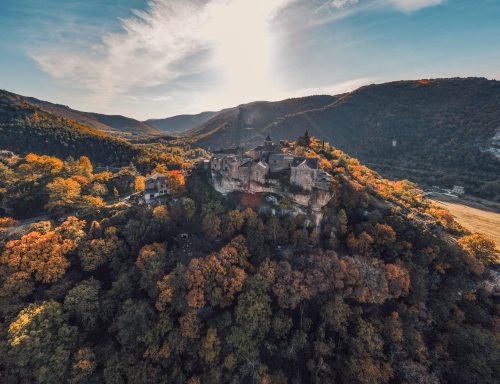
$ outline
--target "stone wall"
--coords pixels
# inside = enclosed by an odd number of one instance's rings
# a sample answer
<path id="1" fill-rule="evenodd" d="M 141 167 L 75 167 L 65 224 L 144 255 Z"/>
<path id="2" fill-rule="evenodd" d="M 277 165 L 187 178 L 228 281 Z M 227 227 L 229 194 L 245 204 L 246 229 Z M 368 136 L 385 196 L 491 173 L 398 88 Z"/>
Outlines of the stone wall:
<path id="1" fill-rule="evenodd" d="M 291 170 L 291 176 L 290 183 L 300 186 L 305 190 L 310 191 L 314 184 L 315 174 L 315 170 L 311 169 L 307 167 L 301 168 L 303 167 L 293 167 Z"/>

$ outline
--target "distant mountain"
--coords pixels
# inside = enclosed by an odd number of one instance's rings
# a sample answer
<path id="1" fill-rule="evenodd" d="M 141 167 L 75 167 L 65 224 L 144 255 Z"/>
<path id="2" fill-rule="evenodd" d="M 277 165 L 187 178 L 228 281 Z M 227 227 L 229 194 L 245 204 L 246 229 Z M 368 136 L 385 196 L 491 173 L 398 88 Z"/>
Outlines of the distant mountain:
<path id="1" fill-rule="evenodd" d="M 197 114 L 192 115 L 188 114 L 179 115 L 161 119 L 149 119 L 144 122 L 162 131 L 167 132 L 183 132 L 196 127 L 206 122 L 219 113 L 210 111 L 208 112 L 204 112 Z"/>
<path id="2" fill-rule="evenodd" d="M 187 135 L 195 139 L 196 143 L 201 146 L 207 148 L 219 148 L 237 145 L 245 145 L 258 142 L 262 134 L 267 126 L 281 117 L 288 115 L 310 110 L 324 107 L 334 102 L 337 98 L 333 96 L 320 95 L 297 98 L 274 102 L 259 101 L 241 105 L 237 107 L 224 110 L 199 126 L 186 132 Z"/>
<path id="3" fill-rule="evenodd" d="M 26 102 L 36 106 L 45 111 L 55 115 L 71 119 L 92 128 L 112 134 L 122 133 L 126 134 L 149 135 L 158 135 L 162 133 L 159 130 L 146 122 L 142 122 L 134 119 L 119 115 L 108 115 L 96 113 L 78 111 L 64 105 L 56 104 L 30 97 L 19 96 L 24 98 Z"/>
<path id="4" fill-rule="evenodd" d="M 113 165 L 126 165 L 140 151 L 128 142 L 122 139 L 112 137 L 107 134 L 68 118 L 56 115 L 27 102 L 24 97 L 5 91 L 0 90 L 0 149 L 7 149 L 22 155 L 32 152 L 65 158 L 69 156 L 76 157 L 86 155 L 96 164 Z"/>
<path id="5" fill-rule="evenodd" d="M 467 191 L 476 193 L 485 197 L 492 197 L 491 192 L 500 187 L 498 180 L 500 164 L 493 154 L 500 151 L 500 82 L 481 78 L 445 79 L 410 81 L 401 81 L 363 87 L 353 92 L 337 96 L 332 103 L 311 109 L 310 103 L 299 105 L 308 99 L 295 99 L 298 112 L 276 113 L 273 122 L 266 124 L 272 117 L 257 125 L 247 120 L 248 115 L 257 116 L 266 111 L 265 104 L 257 103 L 250 108 L 244 106 L 224 116 L 219 115 L 196 129 L 188 132 L 200 146 L 207 147 L 244 145 L 250 146 L 261 142 L 267 134 L 276 139 L 292 139 L 307 130 L 310 134 L 330 142 L 338 148 L 363 161 L 387 177 L 406 178 L 429 185 L 451 186 L 455 184 L 465 185 Z"/>

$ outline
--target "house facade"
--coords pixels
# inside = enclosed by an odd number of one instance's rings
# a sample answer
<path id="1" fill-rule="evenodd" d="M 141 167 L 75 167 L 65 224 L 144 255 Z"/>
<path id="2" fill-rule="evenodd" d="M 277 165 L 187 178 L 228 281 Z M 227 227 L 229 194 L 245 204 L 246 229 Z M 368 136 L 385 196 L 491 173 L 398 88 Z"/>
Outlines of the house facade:
<path id="1" fill-rule="evenodd" d="M 155 199 L 168 194 L 168 191 L 166 182 L 166 178 L 163 174 L 157 173 L 145 178 L 145 187 L 143 195 L 145 200 L 147 204 L 148 203 Z"/>

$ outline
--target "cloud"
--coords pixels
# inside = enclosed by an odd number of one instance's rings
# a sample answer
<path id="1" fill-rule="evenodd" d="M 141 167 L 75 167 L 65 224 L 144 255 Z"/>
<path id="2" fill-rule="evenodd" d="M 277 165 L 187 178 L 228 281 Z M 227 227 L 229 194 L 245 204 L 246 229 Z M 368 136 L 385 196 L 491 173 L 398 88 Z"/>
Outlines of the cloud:
<path id="1" fill-rule="evenodd" d="M 320 0 L 316 1 L 308 0 L 297 0 L 288 4 L 288 6 L 283 12 L 283 23 L 289 27 L 291 26 L 296 30 L 312 28 L 324 24 L 344 19 L 357 14 L 383 10 L 394 10 L 405 13 L 411 13 L 424 8 L 435 6 L 445 3 L 448 0 Z"/>
<path id="2" fill-rule="evenodd" d="M 208 62 L 204 55 L 206 48 L 197 33 L 203 14 L 193 1 L 174 0 L 169 2 L 157 0 L 151 0 L 147 11 L 135 11 L 133 16 L 121 21 L 122 31 L 113 33 L 104 33 L 99 43 L 73 48 L 70 40 L 66 46 L 50 48 L 31 54 L 41 68 L 55 78 L 64 80 L 87 89 L 105 99 L 114 95 L 124 92 L 134 86 L 155 86 L 191 72 L 200 72 Z M 194 56 L 198 59 L 183 62 Z"/>
<path id="3" fill-rule="evenodd" d="M 247 0 L 150 0 L 145 11 L 134 10 L 132 16 L 121 20 L 121 30 L 117 32 L 103 32 L 100 41 L 87 44 L 72 45 L 73 39 L 55 47 L 47 45 L 31 54 L 41 69 L 55 78 L 88 90 L 94 95 L 105 101 L 116 95 L 125 93 L 135 87 L 154 87 L 210 70 L 219 65 L 215 52 L 218 46 L 228 42 L 227 36 L 232 36 L 235 47 L 239 35 L 246 27 L 247 35 L 251 32 L 252 25 L 272 17 L 276 9 L 288 3 L 291 0 L 254 0 L 250 8 Z M 247 10 L 246 15 L 240 12 L 240 18 L 235 18 L 234 10 Z"/>
<path id="4" fill-rule="evenodd" d="M 76 89 L 84 89 L 95 103 L 108 104 L 120 95 L 141 94 L 151 97 L 158 96 L 157 89 L 161 88 L 161 96 L 177 93 L 202 93 L 205 100 L 215 96 L 222 100 L 241 97 L 243 92 L 247 98 L 264 98 L 268 95 L 275 95 L 283 91 L 274 87 L 273 57 L 276 40 L 292 33 L 300 34 L 300 30 L 329 22 L 361 12 L 367 12 L 381 8 L 409 12 L 440 4 L 445 0 L 258 0 L 149 0 L 144 11 L 134 10 L 131 16 L 120 20 L 120 28 L 111 32 L 100 29 L 95 23 L 87 28 L 70 20 L 53 27 L 53 40 L 38 41 L 38 48 L 30 54 L 41 69 L 54 78 Z M 157 98 L 156 102 L 165 101 Z"/>
<path id="5" fill-rule="evenodd" d="M 417 11 L 424 8 L 435 6 L 442 4 L 446 0 L 389 0 L 388 3 L 398 10 L 409 13 L 412 12 Z"/>
<path id="6" fill-rule="evenodd" d="M 330 0 L 328 4 L 330 6 L 338 9 L 342 9 L 350 6 L 355 5 L 359 3 L 359 0 Z"/>

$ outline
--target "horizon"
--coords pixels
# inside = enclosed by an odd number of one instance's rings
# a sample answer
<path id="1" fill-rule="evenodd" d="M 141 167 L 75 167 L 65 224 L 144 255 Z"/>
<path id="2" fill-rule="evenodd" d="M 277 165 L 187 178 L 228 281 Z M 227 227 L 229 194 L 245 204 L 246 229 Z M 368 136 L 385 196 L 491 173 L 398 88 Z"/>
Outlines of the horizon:
<path id="1" fill-rule="evenodd" d="M 0 30 L 6 38 L 0 42 L 3 54 L 0 60 L 0 87 L 14 93 L 68 106 L 75 110 L 131 117 L 142 121 L 219 110 L 254 101 L 275 101 L 313 95 L 333 95 L 352 91 L 366 85 L 406 80 L 464 77 L 482 77 L 492 80 L 500 79 L 500 49 L 500 27 L 496 21 L 500 15 L 500 4 L 492 0 L 481 0 L 473 4 L 464 0 L 314 0 L 261 0 L 250 3 L 240 0 L 181 1 L 167 0 L 86 1 L 76 1 L 66 5 L 60 0 L 45 0 L 37 2 L 7 0 L 0 5 Z"/>
<path id="2" fill-rule="evenodd" d="M 19 94 L 20 96 L 37 99 L 44 102 L 61 105 L 80 112 L 87 113 L 93 113 L 102 114 L 110 116 L 122 116 L 128 118 L 132 118 L 138 121 L 145 122 L 152 120 L 159 120 L 177 117 L 178 116 L 193 116 L 204 113 L 218 113 L 226 109 L 235 108 L 244 105 L 254 103 L 264 103 L 268 102 L 271 103 L 317 96 L 337 96 L 346 93 L 354 92 L 364 87 L 380 85 L 401 82 L 408 82 L 424 80 L 434 81 L 458 79 L 464 80 L 465 79 L 484 79 L 488 81 L 500 81 L 499 79 L 474 76 L 470 76 L 468 77 L 451 77 L 431 78 L 409 79 L 403 79 L 384 82 L 377 82 L 361 85 L 351 90 L 347 90 L 343 92 L 328 94 L 324 93 L 310 94 L 299 96 L 286 97 L 282 99 L 270 100 L 253 100 L 245 103 L 241 103 L 234 105 L 223 106 L 222 108 L 215 110 L 202 110 L 189 113 L 183 113 L 158 117 L 148 117 L 144 119 L 137 119 L 132 116 L 124 114 L 106 114 L 106 113 L 93 110 L 80 110 L 71 105 L 59 103 L 45 99 L 39 99 L 30 95 L 23 95 Z M 3 89 L 4 91 L 13 92 L 7 89 Z"/>

